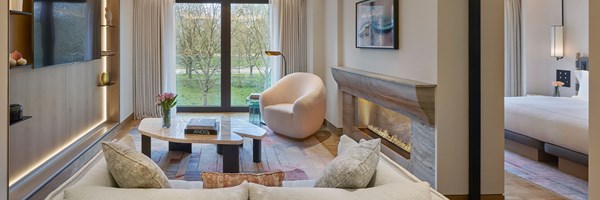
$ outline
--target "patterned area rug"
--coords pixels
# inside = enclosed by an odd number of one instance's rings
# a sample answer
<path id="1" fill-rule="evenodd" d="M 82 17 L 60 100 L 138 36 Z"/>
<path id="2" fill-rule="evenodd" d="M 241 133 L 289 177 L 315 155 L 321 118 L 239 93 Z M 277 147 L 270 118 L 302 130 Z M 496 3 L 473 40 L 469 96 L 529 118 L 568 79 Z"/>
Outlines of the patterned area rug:
<path id="1" fill-rule="evenodd" d="M 321 130 L 314 135 L 304 140 L 294 140 L 275 134 L 267 128 L 267 135 L 262 141 L 262 163 L 254 163 L 252 160 L 252 140 L 245 138 L 243 147 L 240 147 L 240 169 L 241 173 L 259 173 L 281 171 L 286 172 L 285 180 L 307 180 L 320 178 L 322 169 L 334 158 L 336 152 L 329 149 L 337 148 L 339 137 L 324 129 Z M 182 152 L 168 151 L 168 143 L 157 139 L 152 139 L 152 158 L 163 170 L 169 179 L 193 181 L 199 181 L 201 172 L 218 172 L 222 171 L 222 156 L 216 153 L 216 145 L 208 144 L 192 144 L 192 154 Z M 137 147 L 141 148 L 141 137 L 136 127 L 129 132 L 135 138 Z"/>
<path id="2" fill-rule="evenodd" d="M 505 150 L 505 171 L 520 177 L 540 186 L 570 199 L 581 199 L 583 200 L 588 199 L 588 182 L 560 171 L 555 167 L 548 164 L 534 161 L 526 158 L 514 153 Z"/>

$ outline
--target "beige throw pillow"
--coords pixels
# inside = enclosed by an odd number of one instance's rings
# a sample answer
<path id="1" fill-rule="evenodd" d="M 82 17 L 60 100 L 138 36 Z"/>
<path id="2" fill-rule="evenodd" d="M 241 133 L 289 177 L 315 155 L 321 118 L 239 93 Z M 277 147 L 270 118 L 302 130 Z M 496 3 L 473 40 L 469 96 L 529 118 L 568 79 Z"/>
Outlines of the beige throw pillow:
<path id="1" fill-rule="evenodd" d="M 378 165 L 380 149 L 380 138 L 368 141 L 362 141 L 355 147 L 353 147 L 340 154 L 330 163 L 326 167 L 322 176 L 316 183 L 315 187 L 336 188 L 354 189 L 365 188 L 372 178 Z"/>
<path id="2" fill-rule="evenodd" d="M 283 181 L 285 177 L 285 173 L 281 171 L 275 172 L 258 174 L 230 173 L 206 172 L 201 174 L 204 189 L 225 188 L 236 186 L 241 184 L 246 181 L 252 183 L 254 183 L 266 186 L 277 187 L 281 187 Z"/>
<path id="3" fill-rule="evenodd" d="M 106 161 L 108 165 L 108 169 L 120 188 L 172 188 L 166 176 L 157 164 L 145 155 L 137 151 L 118 142 L 103 142 L 102 146 Z"/>

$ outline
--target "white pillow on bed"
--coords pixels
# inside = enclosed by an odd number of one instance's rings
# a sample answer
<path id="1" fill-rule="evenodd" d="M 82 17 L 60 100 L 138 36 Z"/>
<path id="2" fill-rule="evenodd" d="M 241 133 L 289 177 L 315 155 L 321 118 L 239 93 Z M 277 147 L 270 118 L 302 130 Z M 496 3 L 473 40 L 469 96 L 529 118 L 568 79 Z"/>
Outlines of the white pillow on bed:
<path id="1" fill-rule="evenodd" d="M 579 86 L 580 84 L 578 95 L 572 97 L 575 98 L 585 100 L 589 100 L 589 71 L 581 70 L 577 70 L 575 74 L 577 78 L 579 81 Z"/>

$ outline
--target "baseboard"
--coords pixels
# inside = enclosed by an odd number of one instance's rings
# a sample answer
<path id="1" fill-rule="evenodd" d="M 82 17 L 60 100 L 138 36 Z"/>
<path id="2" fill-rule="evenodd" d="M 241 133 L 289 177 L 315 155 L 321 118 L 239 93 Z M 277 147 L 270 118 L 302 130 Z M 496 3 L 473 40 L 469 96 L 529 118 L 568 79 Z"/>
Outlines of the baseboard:
<path id="1" fill-rule="evenodd" d="M 334 125 L 325 119 L 323 123 L 326 129 L 328 130 L 332 133 L 338 136 L 344 135 L 343 134 L 343 130 L 342 128 L 338 128 Z"/>
<path id="2" fill-rule="evenodd" d="M 483 194 L 480 196 L 480 200 L 504 200 L 505 198 L 503 194 Z M 469 200 L 468 195 L 445 195 L 448 199 L 453 200 Z"/>

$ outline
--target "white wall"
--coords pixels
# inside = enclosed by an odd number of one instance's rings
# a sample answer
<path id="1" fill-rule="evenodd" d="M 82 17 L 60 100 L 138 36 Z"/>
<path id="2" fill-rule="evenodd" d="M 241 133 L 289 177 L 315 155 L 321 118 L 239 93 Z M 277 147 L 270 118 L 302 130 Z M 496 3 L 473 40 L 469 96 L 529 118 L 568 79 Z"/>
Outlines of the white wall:
<path id="1" fill-rule="evenodd" d="M 589 199 L 595 200 L 600 198 L 600 169 L 600 147 L 599 142 L 600 144 L 600 104 L 590 103 L 589 122 L 589 148 Z M 589 31 L 590 39 L 589 43 L 590 47 L 590 63 L 600 63 L 600 12 L 596 12 L 600 9 L 600 1 L 590 1 L 589 6 L 589 26 L 590 24 Z M 596 89 L 600 87 L 600 79 L 596 78 L 591 78 L 590 83 L 590 95 L 590 102 L 600 102 L 600 92 Z M 590 77 L 600 77 L 600 69 L 592 67 L 590 70 Z"/>
<path id="2" fill-rule="evenodd" d="M 525 70 L 524 81 L 526 94 L 534 94 L 553 95 L 553 88 L 550 83 L 555 80 L 557 69 L 568 70 L 575 70 L 575 56 L 577 52 L 581 52 L 582 56 L 587 56 L 589 52 L 588 9 L 588 0 L 564 0 L 565 26 L 565 58 L 558 61 L 554 58 L 550 56 L 550 43 L 551 39 L 550 26 L 561 24 L 561 0 L 523 0 L 523 27 L 522 31 L 523 43 L 523 66 Z M 573 73 L 571 79 L 572 83 L 571 88 L 561 88 L 561 96 L 571 96 L 575 94 L 575 77 Z"/>
<path id="3" fill-rule="evenodd" d="M 344 46 L 343 50 L 345 66 L 357 68 L 384 74 L 426 82 L 433 83 L 437 83 L 437 37 L 437 12 L 436 8 L 437 4 L 437 0 L 416 0 L 400 1 L 399 10 L 399 50 L 385 50 L 363 49 L 355 48 L 355 1 L 343 1 L 343 2 L 343 22 Z"/>
<path id="4" fill-rule="evenodd" d="M 8 63 L 5 61 L 0 62 L 0 106 L 0 117 L 0 200 L 8 199 L 8 161 L 8 120 Z M 0 1 L 0 31 L 0 55 L 8 55 L 8 28 L 9 30 L 8 21 L 8 1 Z"/>
<path id="5" fill-rule="evenodd" d="M 133 46 L 133 5 L 134 0 L 120 0 L 120 24 L 121 22 L 120 31 L 120 101 L 120 121 L 122 122 L 133 113 Z"/>

